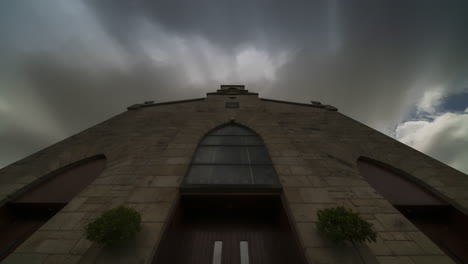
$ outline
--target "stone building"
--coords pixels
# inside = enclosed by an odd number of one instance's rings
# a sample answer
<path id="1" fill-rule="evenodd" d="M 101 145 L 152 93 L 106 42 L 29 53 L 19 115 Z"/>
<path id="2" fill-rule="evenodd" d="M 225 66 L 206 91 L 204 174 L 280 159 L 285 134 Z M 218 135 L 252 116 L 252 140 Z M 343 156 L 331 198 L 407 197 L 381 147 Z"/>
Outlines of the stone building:
<path id="1" fill-rule="evenodd" d="M 305 104 L 263 99 L 239 85 L 224 85 L 216 92 L 208 93 L 206 98 L 163 103 L 147 102 L 130 106 L 127 111 L 8 166 L 0 170 L 0 246 L 2 263 L 237 263 L 383 263 L 468 263 L 467 248 L 468 176 L 338 112 L 336 108 L 316 102 Z M 358 246 L 336 245 L 319 235 L 315 226 L 317 210 L 342 205 L 357 212 L 373 225 L 378 234 L 377 243 L 364 243 Z M 133 207 L 142 214 L 142 231 L 125 245 L 111 249 L 99 247 L 84 238 L 84 226 L 106 210 L 120 205 Z"/>

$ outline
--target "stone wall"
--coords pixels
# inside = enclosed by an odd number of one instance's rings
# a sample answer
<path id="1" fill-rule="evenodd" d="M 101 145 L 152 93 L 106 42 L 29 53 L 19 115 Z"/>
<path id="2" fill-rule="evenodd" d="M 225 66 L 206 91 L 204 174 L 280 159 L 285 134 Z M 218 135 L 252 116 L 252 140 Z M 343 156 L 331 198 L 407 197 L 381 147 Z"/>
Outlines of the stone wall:
<path id="1" fill-rule="evenodd" d="M 103 153 L 107 159 L 106 167 L 101 175 L 71 202 L 10 255 L 3 263 L 150 263 L 178 196 L 178 187 L 190 164 L 191 158 L 199 141 L 209 130 L 233 120 L 254 130 L 263 138 L 272 158 L 284 189 L 288 209 L 309 263 L 453 263 L 427 237 L 420 232 L 369 185 L 358 172 L 355 162 L 361 155 L 378 160 L 409 173 L 423 184 L 466 213 L 468 208 L 467 176 L 337 112 L 317 107 L 262 101 L 255 95 L 242 95 L 233 100 L 227 95 L 209 95 L 205 100 L 145 107 L 128 111 L 54 145 L 0 170 L 0 198 L 4 204 L 11 195 L 52 171 L 81 159 Z M 350 246 L 337 247 L 318 236 L 315 226 L 316 210 L 337 205 L 344 205 L 358 212 L 366 219 L 374 224 L 379 234 L 377 243 L 363 245 L 357 249 Z M 142 213 L 143 229 L 129 246 L 113 250 L 103 249 L 84 239 L 83 227 L 103 211 L 122 204 L 132 207 Z M 240 101 L 240 109 L 225 108 L 226 101 Z"/>

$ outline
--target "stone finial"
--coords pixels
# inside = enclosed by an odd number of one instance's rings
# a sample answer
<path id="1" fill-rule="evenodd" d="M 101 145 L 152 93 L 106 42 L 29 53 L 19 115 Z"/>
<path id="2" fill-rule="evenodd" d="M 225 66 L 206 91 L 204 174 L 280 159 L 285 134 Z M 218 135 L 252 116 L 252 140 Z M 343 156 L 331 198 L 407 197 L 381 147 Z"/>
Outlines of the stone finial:
<path id="1" fill-rule="evenodd" d="M 338 111 L 338 109 L 337 108 L 330 105 L 325 105 L 324 108 L 329 111 Z"/>
<path id="2" fill-rule="evenodd" d="M 142 107 L 142 104 L 136 104 L 132 105 L 126 108 L 129 110 L 136 110 Z"/>

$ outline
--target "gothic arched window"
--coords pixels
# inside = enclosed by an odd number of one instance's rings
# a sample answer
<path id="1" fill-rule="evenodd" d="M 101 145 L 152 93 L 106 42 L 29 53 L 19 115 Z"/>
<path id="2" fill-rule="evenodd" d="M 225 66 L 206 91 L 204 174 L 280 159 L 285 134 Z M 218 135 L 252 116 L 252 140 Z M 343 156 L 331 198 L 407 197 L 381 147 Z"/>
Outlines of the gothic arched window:
<path id="1" fill-rule="evenodd" d="M 231 187 L 235 186 L 240 187 L 257 187 L 278 188 L 280 185 L 267 150 L 261 139 L 256 133 L 249 129 L 235 124 L 229 124 L 216 129 L 203 138 L 200 143 L 193 158 L 191 167 L 184 181 L 184 187 L 196 186 L 201 187 L 211 185 Z"/>

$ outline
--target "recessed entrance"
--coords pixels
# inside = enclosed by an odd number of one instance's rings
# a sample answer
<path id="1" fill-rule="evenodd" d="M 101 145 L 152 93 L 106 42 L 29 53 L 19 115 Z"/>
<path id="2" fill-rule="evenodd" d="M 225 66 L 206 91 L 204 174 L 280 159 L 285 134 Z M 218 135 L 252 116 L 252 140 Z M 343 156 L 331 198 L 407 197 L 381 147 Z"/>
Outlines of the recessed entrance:
<path id="1" fill-rule="evenodd" d="M 246 264 L 305 263 L 305 259 L 288 219 L 279 195 L 185 195 L 181 198 L 172 220 L 161 242 L 153 262 L 159 264 L 195 264 L 199 263 L 208 264 L 214 263 L 219 264 Z"/>

